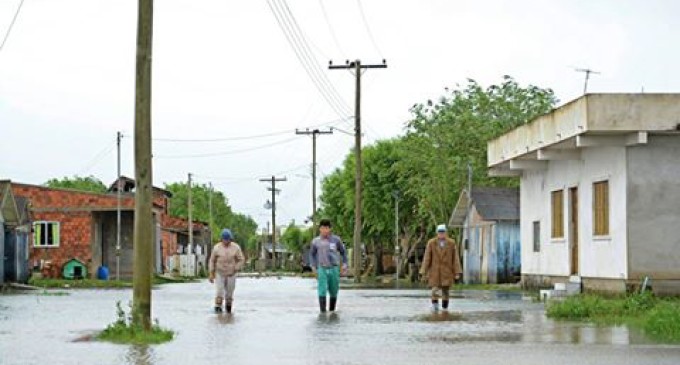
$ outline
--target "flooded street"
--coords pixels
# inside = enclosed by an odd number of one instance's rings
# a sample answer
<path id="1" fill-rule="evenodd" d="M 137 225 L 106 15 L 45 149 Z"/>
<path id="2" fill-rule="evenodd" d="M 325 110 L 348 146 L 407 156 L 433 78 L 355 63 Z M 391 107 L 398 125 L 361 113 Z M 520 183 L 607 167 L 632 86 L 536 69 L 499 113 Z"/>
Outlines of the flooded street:
<path id="1" fill-rule="evenodd" d="M 523 298 L 522 294 L 475 291 L 455 292 L 452 311 L 435 314 L 430 312 L 427 290 L 341 290 L 338 313 L 319 315 L 315 294 L 315 281 L 310 279 L 240 278 L 236 290 L 235 313 L 217 315 L 212 312 L 213 289 L 207 282 L 166 285 L 153 291 L 153 313 L 163 326 L 177 331 L 175 340 L 163 345 L 140 347 L 76 340 L 92 333 L 115 321 L 115 301 L 129 302 L 133 293 L 129 290 L 73 290 L 67 295 L 38 295 L 34 293 L 0 296 L 0 364 L 191 364 L 420 364 L 580 364 L 680 364 L 680 346 L 654 344 L 638 332 L 624 327 L 599 327 L 585 324 L 557 323 L 545 318 L 542 304 Z"/>

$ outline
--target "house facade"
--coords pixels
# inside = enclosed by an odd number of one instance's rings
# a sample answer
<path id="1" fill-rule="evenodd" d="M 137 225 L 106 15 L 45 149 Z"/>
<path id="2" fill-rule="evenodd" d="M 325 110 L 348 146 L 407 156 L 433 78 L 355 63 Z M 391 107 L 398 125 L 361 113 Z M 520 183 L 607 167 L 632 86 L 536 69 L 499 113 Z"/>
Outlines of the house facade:
<path id="1" fill-rule="evenodd" d="M 117 248 L 117 226 L 118 196 L 115 190 L 116 183 L 112 184 L 112 189 L 105 193 L 97 193 L 47 187 L 36 185 L 17 183 L 11 183 L 13 194 L 30 202 L 30 209 L 33 220 L 30 238 L 29 264 L 34 270 L 39 269 L 46 277 L 61 277 L 63 266 L 68 262 L 75 259 L 87 265 L 88 276 L 95 278 L 99 266 L 107 266 L 113 278 L 117 272 L 122 280 L 132 278 L 133 262 L 134 201 L 134 183 L 125 177 L 121 183 L 120 206 L 121 216 L 120 247 Z M 184 237 L 188 237 L 188 221 L 182 218 L 168 216 L 168 201 L 172 195 L 163 189 L 154 188 L 153 211 L 154 238 L 153 242 L 154 264 L 154 272 L 159 273 L 173 271 L 168 265 L 171 257 L 178 254 Z M 195 222 L 193 226 L 197 244 L 205 249 L 209 242 L 202 242 L 209 237 L 203 223 Z"/>
<path id="2" fill-rule="evenodd" d="M 509 283 L 516 283 L 519 279 L 521 269 L 519 188 L 473 187 L 470 192 L 463 190 L 450 218 L 449 226 L 453 228 L 462 228 L 462 250 L 463 279 L 466 284 Z"/>
<path id="3" fill-rule="evenodd" d="M 496 176 L 520 176 L 520 201 L 521 208 L 522 274 L 523 282 L 529 286 L 544 286 L 568 280 L 581 282 L 585 290 L 622 292 L 638 285 L 646 278 L 651 279 L 653 290 L 662 293 L 680 293 L 680 157 L 680 94 L 590 94 L 575 100 L 488 143 L 488 158 L 489 174 Z"/>

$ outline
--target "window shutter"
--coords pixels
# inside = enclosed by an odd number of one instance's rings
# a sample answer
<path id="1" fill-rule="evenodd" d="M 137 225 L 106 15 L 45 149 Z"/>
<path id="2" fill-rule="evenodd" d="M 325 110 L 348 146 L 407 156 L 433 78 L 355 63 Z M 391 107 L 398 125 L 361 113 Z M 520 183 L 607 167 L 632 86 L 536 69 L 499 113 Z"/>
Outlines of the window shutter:
<path id="1" fill-rule="evenodd" d="M 41 246 L 41 232 L 42 224 L 40 223 L 35 223 L 33 224 L 34 230 L 34 246 Z"/>

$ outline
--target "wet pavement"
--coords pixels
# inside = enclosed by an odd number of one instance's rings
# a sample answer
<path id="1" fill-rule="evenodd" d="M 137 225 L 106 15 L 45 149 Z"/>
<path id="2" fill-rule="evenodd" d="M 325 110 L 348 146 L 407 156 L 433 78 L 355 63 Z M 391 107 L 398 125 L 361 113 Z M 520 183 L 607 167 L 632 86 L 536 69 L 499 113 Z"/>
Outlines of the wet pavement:
<path id="1" fill-rule="evenodd" d="M 542 304 L 533 302 L 519 293 L 472 291 L 455 292 L 451 311 L 434 314 L 429 311 L 428 290 L 341 290 L 338 313 L 319 315 L 315 294 L 315 283 L 312 279 L 240 278 L 237 285 L 234 315 L 211 313 L 212 288 L 207 282 L 166 285 L 153 290 L 153 313 L 162 325 L 177 331 L 175 340 L 167 344 L 151 346 L 130 346 L 77 340 L 88 336 L 115 320 L 115 301 L 130 302 L 131 290 L 73 290 L 67 295 L 49 295 L 25 294 L 0 296 L 0 364 L 191 364 L 482 364 L 486 365 L 501 364 L 579 364 L 680 364 L 680 346 L 655 344 L 634 329 L 573 323 L 555 322 L 546 318 Z"/>

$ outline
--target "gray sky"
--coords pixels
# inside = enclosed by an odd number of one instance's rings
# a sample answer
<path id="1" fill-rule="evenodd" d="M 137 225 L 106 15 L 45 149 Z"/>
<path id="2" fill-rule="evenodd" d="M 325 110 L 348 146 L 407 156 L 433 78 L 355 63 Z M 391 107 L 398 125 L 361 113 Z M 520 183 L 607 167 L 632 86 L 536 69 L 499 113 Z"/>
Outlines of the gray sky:
<path id="1" fill-rule="evenodd" d="M 153 138 L 182 139 L 218 139 L 275 134 L 268 137 L 202 143 L 154 141 L 154 184 L 184 180 L 188 172 L 195 173 L 197 182 L 211 182 L 228 196 L 234 209 L 251 215 L 264 226 L 271 214 L 262 207 L 270 194 L 258 179 L 276 173 L 289 179 L 280 185 L 278 222 L 301 221 L 311 212 L 311 137 L 295 136 L 294 129 L 321 124 L 351 130 L 353 121 L 342 121 L 334 109 L 353 109 L 354 77 L 346 71 L 327 71 L 329 57 L 339 63 L 348 58 L 373 64 L 387 58 L 389 69 L 364 73 L 362 111 L 366 142 L 400 135 L 412 104 L 440 96 L 444 89 L 473 78 L 485 85 L 499 82 L 506 73 L 521 83 L 553 88 L 563 103 L 582 94 L 583 76 L 572 67 L 587 67 L 603 72 L 591 78 L 589 92 L 665 92 L 677 92 L 679 84 L 680 1 L 570 1 L 322 0 L 286 0 L 308 42 L 316 64 L 343 100 L 329 106 L 306 73 L 281 30 L 267 0 L 231 1 L 209 0 L 160 0 L 155 3 L 153 70 Z M 115 133 L 120 130 L 128 136 L 123 142 L 123 173 L 133 177 L 133 121 L 136 0 L 26 0 L 0 57 L 0 177 L 38 185 L 53 177 L 93 174 L 108 183 L 116 178 Z M 319 180 L 339 165 L 354 142 L 351 136 L 338 133 L 318 139 Z M 0 36 L 4 36 L 20 0 L 0 0 Z M 211 157 L 171 158 L 172 157 L 218 153 Z M 371 36 L 362 20 L 362 7 Z"/>

